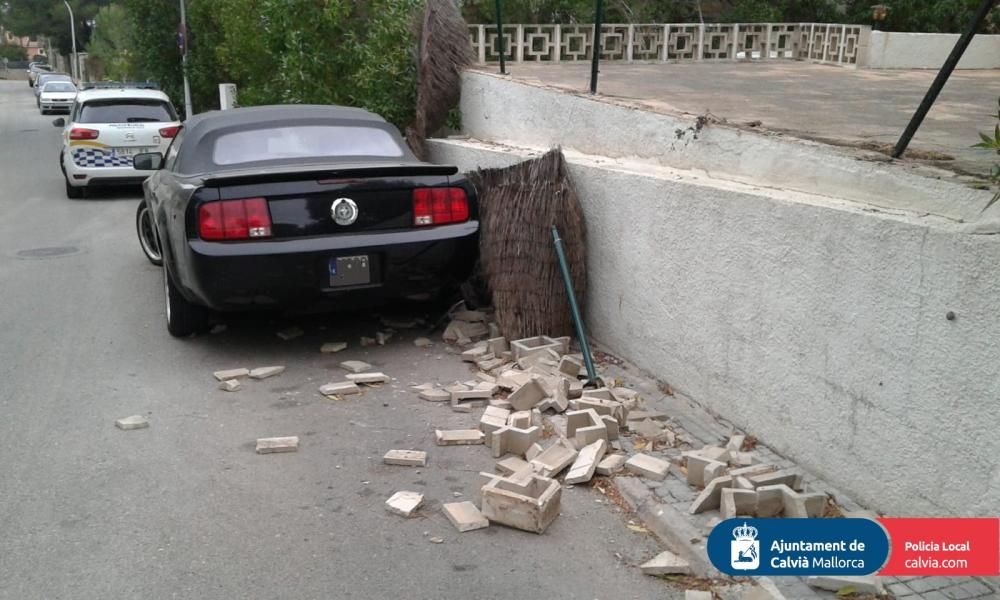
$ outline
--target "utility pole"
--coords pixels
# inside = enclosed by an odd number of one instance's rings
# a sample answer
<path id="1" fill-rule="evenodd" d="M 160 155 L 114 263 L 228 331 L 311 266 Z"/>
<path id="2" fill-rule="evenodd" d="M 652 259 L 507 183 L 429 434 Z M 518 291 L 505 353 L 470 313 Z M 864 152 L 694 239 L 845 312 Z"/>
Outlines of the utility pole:
<path id="1" fill-rule="evenodd" d="M 71 72 L 74 80 L 79 80 L 79 67 L 77 55 L 77 49 L 75 31 L 75 21 L 72 9 L 68 1 L 67 0 L 63 0 L 66 7 L 69 13 L 72 45 L 72 59 Z"/>
<path id="2" fill-rule="evenodd" d="M 185 118 L 188 119 L 192 116 L 192 106 L 191 93 L 187 70 L 188 35 L 187 37 L 186 23 L 185 0 L 179 0 L 180 6 L 180 23 L 179 42 L 182 55 L 183 86 L 184 90 Z"/>

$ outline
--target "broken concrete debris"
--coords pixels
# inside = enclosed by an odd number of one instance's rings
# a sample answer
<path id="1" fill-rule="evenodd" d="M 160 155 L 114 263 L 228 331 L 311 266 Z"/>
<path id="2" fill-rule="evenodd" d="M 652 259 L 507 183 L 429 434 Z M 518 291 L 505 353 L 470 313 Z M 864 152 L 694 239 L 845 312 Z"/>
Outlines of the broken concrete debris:
<path id="1" fill-rule="evenodd" d="M 417 492 L 407 491 L 398 491 L 389 498 L 385 503 L 386 507 L 389 512 L 409 518 L 413 515 L 423 502 L 423 495 Z"/>
<path id="2" fill-rule="evenodd" d="M 598 464 L 596 468 L 597 475 L 610 476 L 624 468 L 624 465 L 627 459 L 627 456 L 620 454 L 612 454 L 604 457 Z"/>
<path id="3" fill-rule="evenodd" d="M 292 452 L 297 452 L 299 444 L 299 438 L 295 436 L 282 437 L 260 438 L 256 440 L 256 452 L 259 454 L 277 453 Z"/>
<path id="4" fill-rule="evenodd" d="M 464 430 L 435 430 L 435 441 L 438 446 L 475 445 L 484 443 L 484 433 L 477 429 L 468 429 Z"/>
<path id="5" fill-rule="evenodd" d="M 348 344 L 345 342 L 329 342 L 323 344 L 320 349 L 320 352 L 326 354 L 336 353 L 341 351 L 347 348 Z"/>
<path id="6" fill-rule="evenodd" d="M 507 398 L 508 402 L 518 411 L 528 410 L 539 404 L 546 396 L 545 391 L 537 379 L 531 378 L 524 384 L 516 388 Z"/>
<path id="7" fill-rule="evenodd" d="M 426 466 L 427 462 L 427 453 L 422 451 L 410 450 L 389 450 L 383 457 L 384 464 L 388 465 L 411 466 Z"/>
<path id="8" fill-rule="evenodd" d="M 348 380 L 356 384 L 366 384 L 366 385 L 387 383 L 390 379 L 388 376 L 381 372 L 369 372 L 367 373 L 351 373 L 345 376 Z"/>
<path id="9" fill-rule="evenodd" d="M 535 426 L 524 429 L 508 426 L 504 426 L 492 432 L 490 445 L 494 457 L 498 458 L 507 453 L 524 456 L 528 449 L 540 439 L 541 429 Z"/>
<path id="10" fill-rule="evenodd" d="M 489 521 L 530 532 L 543 533 L 559 514 L 562 488 L 556 480 L 536 475 L 532 475 L 521 481 L 512 478 L 494 477 L 481 488 L 482 513 Z"/>
<path id="11" fill-rule="evenodd" d="M 140 415 L 136 415 L 118 419 L 114 422 L 116 427 L 122 430 L 130 430 L 141 429 L 149 427 L 149 423 L 148 419 Z"/>
<path id="12" fill-rule="evenodd" d="M 644 574 L 653 576 L 690 574 L 691 571 L 689 562 L 669 551 L 664 551 L 652 559 L 641 565 L 640 568 Z"/>
<path id="13" fill-rule="evenodd" d="M 605 454 L 607 450 L 608 441 L 604 439 L 599 439 L 594 442 L 584 447 L 580 450 L 576 459 L 572 465 L 564 480 L 564 484 L 573 484 L 584 483 L 592 479 L 598 464 Z"/>
<path id="14" fill-rule="evenodd" d="M 510 476 L 524 471 L 527 469 L 531 469 L 531 465 L 526 461 L 515 455 L 509 455 L 496 463 L 496 469 L 502 476 Z"/>
<path id="15" fill-rule="evenodd" d="M 249 378 L 260 380 L 279 375 L 285 371 L 285 366 L 267 366 L 265 367 L 260 367 L 252 369 L 249 373 Z"/>
<path id="16" fill-rule="evenodd" d="M 372 369 L 372 365 L 369 364 L 362 361 L 354 360 L 347 360 L 349 361 L 344 361 L 339 364 L 340 367 L 352 373 L 357 374 L 369 371 Z"/>
<path id="17" fill-rule="evenodd" d="M 360 394 L 361 391 L 357 384 L 351 381 L 344 382 L 338 382 L 325 384 L 319 388 L 319 392 L 325 396 L 339 396 L 356 394 Z"/>
<path id="18" fill-rule="evenodd" d="M 625 464 L 626 469 L 641 476 L 649 478 L 658 481 L 663 481 L 666 477 L 670 469 L 670 463 L 646 454 L 639 453 L 628 459 Z"/>
<path id="19" fill-rule="evenodd" d="M 576 448 L 567 440 L 561 438 L 530 460 L 530 463 L 535 471 L 541 475 L 547 477 L 555 477 L 564 469 L 574 462 L 578 454 Z"/>
<path id="20" fill-rule="evenodd" d="M 241 387 L 240 383 L 237 379 L 223 380 L 219 385 L 219 389 L 229 392 L 233 392 L 238 391 Z"/>
<path id="21" fill-rule="evenodd" d="M 451 393 L 447 391 L 436 388 L 430 389 L 419 392 L 419 397 L 424 400 L 432 402 L 446 402 L 451 400 Z"/>
<path id="22" fill-rule="evenodd" d="M 442 504 L 442 509 L 446 517 L 459 532 L 465 532 L 485 528 L 489 526 L 489 521 L 473 503 L 468 501 Z"/>
<path id="23" fill-rule="evenodd" d="M 250 372 L 249 369 L 243 368 L 236 369 L 223 370 L 214 372 L 213 375 L 218 381 L 222 381 L 249 376 Z"/>
<path id="24" fill-rule="evenodd" d="M 485 442 L 489 447 L 492 443 L 492 433 L 497 430 L 507 425 L 510 411 L 493 406 L 487 406 L 480 420 L 479 428 L 485 435 Z"/>
<path id="25" fill-rule="evenodd" d="M 579 449 L 590 444 L 599 439 L 609 441 L 609 437 L 606 423 L 593 409 L 566 412 L 567 422 L 567 438 L 573 440 L 574 445 Z"/>

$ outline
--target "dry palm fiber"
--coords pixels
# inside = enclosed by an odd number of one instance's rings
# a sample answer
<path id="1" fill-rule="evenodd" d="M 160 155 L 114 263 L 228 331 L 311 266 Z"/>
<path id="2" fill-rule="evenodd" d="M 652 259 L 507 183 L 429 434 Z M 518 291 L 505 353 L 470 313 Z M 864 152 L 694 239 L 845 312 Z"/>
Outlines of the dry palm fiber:
<path id="1" fill-rule="evenodd" d="M 461 91 L 461 72 L 473 59 L 468 39 L 468 28 L 453 0 L 427 0 L 423 15 L 418 24 L 418 76 L 415 121 L 407 130 L 408 143 L 419 158 L 426 159 L 424 140 L 444 126 L 450 111 L 458 105 Z"/>
<path id="2" fill-rule="evenodd" d="M 481 170 L 468 174 L 479 191 L 480 239 L 480 260 L 487 285 L 492 294 L 498 325 L 508 340 L 543 335 L 560 336 L 573 334 L 571 315 L 551 232 L 552 225 L 557 225 L 562 238 L 577 298 L 582 311 L 586 281 L 585 254 L 585 227 L 582 210 L 566 169 L 565 161 L 560 149 L 553 149 L 544 155 L 506 168 Z"/>

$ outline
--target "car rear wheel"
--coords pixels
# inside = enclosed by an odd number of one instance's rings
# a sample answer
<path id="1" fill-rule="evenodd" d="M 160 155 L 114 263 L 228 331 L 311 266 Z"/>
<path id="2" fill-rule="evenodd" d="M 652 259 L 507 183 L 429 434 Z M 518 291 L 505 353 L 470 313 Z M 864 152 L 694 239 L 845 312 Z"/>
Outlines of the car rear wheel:
<path id="1" fill-rule="evenodd" d="M 67 198 L 72 199 L 79 199 L 84 197 L 85 192 L 85 188 L 81 187 L 75 187 L 70 184 L 68 180 L 65 181 L 66 190 L 66 194 Z"/>
<path id="2" fill-rule="evenodd" d="M 155 227 L 152 214 L 145 200 L 143 200 L 138 207 L 136 217 L 136 225 L 137 233 L 142 251 L 150 262 L 154 265 L 161 266 L 163 263 L 158 236 Z"/>
<path id="3" fill-rule="evenodd" d="M 165 307 L 168 332 L 175 337 L 185 337 L 208 330 L 208 311 L 203 307 L 193 304 L 183 297 L 177 289 L 166 267 L 163 270 L 165 298 Z"/>

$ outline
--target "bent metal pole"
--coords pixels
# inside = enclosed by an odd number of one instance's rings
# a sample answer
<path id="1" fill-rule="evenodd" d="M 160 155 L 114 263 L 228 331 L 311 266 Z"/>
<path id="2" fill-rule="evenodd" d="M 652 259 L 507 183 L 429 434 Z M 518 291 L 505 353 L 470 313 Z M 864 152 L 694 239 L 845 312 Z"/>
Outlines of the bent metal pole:
<path id="1" fill-rule="evenodd" d="M 906 150 L 913 136 L 922 123 L 928 112 L 973 38 L 976 31 L 982 24 L 997 0 L 983 0 L 965 32 L 960 37 L 926 94 L 897 143 L 892 154 L 892 158 L 900 158 Z"/>

